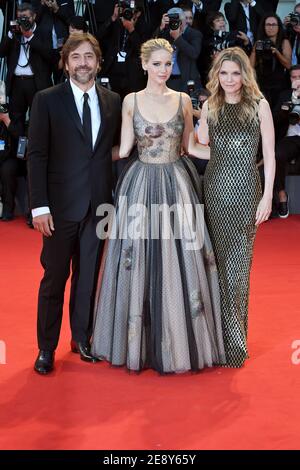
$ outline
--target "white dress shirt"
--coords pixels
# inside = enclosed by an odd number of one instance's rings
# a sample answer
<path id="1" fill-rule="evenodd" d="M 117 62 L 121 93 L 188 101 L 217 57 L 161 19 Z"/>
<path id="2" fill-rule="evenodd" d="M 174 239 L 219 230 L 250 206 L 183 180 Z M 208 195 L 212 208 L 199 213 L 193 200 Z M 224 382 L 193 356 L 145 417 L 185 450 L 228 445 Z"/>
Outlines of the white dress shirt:
<path id="1" fill-rule="evenodd" d="M 30 46 L 30 42 L 31 40 L 34 36 L 34 32 L 36 29 L 36 25 L 35 23 L 32 29 L 33 35 L 29 38 L 27 38 L 23 36 L 21 37 L 21 41 L 20 52 L 17 65 L 14 71 L 14 74 L 18 76 L 23 75 L 29 76 L 33 76 L 34 75 L 31 67 L 29 63 Z M 13 37 L 13 35 L 10 30 L 8 33 L 8 36 L 11 40 Z"/>
<path id="2" fill-rule="evenodd" d="M 251 42 L 251 44 L 254 44 L 254 38 L 253 34 L 251 30 L 250 21 L 250 6 L 253 7 L 256 5 L 256 1 L 254 0 L 249 4 L 246 4 L 242 2 L 240 2 L 241 5 L 244 11 L 246 18 L 247 31 L 246 34 L 249 39 Z"/>
<path id="3" fill-rule="evenodd" d="M 94 147 L 97 138 L 101 123 L 101 117 L 100 112 L 99 101 L 97 93 L 95 83 L 86 93 L 90 94 L 89 95 L 89 104 L 91 112 L 92 130 L 93 145 Z M 74 97 L 75 102 L 79 116 L 82 123 L 83 107 L 84 100 L 83 96 L 85 92 L 83 91 L 70 79 L 70 83 Z M 32 218 L 42 215 L 50 213 L 50 208 L 46 206 L 32 209 Z"/>
<path id="4" fill-rule="evenodd" d="M 86 92 L 89 94 L 89 98 L 88 103 L 91 111 L 92 131 L 93 145 L 94 147 L 97 137 L 100 128 L 101 122 L 99 103 L 98 97 L 95 84 Z M 85 92 L 83 91 L 70 79 L 70 83 L 73 93 L 78 113 L 82 122 L 83 109 L 84 97 L 83 97 Z"/>

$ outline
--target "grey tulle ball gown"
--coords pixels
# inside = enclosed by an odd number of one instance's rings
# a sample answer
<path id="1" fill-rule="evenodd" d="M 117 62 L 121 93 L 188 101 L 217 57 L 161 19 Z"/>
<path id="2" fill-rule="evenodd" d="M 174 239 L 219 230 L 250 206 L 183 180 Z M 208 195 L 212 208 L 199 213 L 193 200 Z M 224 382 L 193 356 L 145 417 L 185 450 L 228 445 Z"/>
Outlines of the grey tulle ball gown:
<path id="1" fill-rule="evenodd" d="M 121 202 L 126 197 L 127 205 L 140 204 L 147 208 L 147 219 L 144 228 L 147 236 L 136 239 L 132 237 L 109 239 L 102 262 L 96 296 L 92 352 L 96 356 L 118 366 L 125 365 L 129 370 L 139 371 L 144 368 L 152 368 L 161 373 L 193 371 L 225 363 L 225 356 L 222 336 L 218 276 L 214 255 L 207 231 L 204 226 L 204 242 L 202 247 L 195 249 L 187 249 L 186 240 L 174 237 L 164 239 L 160 226 L 158 237 L 151 237 L 154 205 L 163 204 L 170 206 L 178 203 L 182 208 L 186 204 L 193 208 L 200 204 L 200 181 L 193 164 L 185 157 L 181 157 L 181 146 L 184 124 L 181 94 L 178 111 L 168 122 L 156 123 L 148 122 L 139 111 L 137 96 L 135 102 L 133 124 L 138 147 L 138 159 L 129 165 L 119 181 L 116 196 L 116 217 L 113 223 L 113 232 L 118 233 L 120 222 Z"/>

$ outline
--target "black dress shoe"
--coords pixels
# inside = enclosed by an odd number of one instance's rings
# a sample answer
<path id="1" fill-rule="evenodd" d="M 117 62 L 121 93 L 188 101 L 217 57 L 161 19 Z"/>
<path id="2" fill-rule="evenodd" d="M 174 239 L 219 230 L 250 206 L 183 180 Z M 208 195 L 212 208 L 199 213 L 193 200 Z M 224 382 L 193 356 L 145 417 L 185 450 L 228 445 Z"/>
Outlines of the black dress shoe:
<path id="1" fill-rule="evenodd" d="M 54 351 L 44 350 L 40 350 L 37 358 L 34 365 L 34 370 L 38 373 L 44 375 L 49 373 L 53 370 L 54 362 Z"/>
<path id="2" fill-rule="evenodd" d="M 77 353 L 81 354 L 80 355 L 81 360 L 94 363 L 99 362 L 99 359 L 93 356 L 90 351 L 90 347 L 88 343 L 78 342 L 77 342 L 73 340 L 71 342 L 71 348 L 72 352 Z"/>

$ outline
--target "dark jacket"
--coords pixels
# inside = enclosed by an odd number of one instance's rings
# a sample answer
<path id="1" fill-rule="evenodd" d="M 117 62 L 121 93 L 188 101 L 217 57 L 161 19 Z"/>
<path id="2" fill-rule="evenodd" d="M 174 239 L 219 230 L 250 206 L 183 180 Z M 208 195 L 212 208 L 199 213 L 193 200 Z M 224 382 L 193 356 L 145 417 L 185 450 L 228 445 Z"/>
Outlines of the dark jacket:
<path id="1" fill-rule="evenodd" d="M 243 8 L 239 0 L 231 0 L 230 2 L 225 4 L 224 8 L 225 14 L 229 24 L 230 31 L 241 31 L 245 33 L 247 32 L 247 22 L 245 13 Z M 256 39 L 257 30 L 261 19 L 264 15 L 267 10 L 265 8 L 258 0 L 254 7 L 249 6 L 249 13 L 250 29 L 254 36 L 254 39 Z"/>
<path id="2" fill-rule="evenodd" d="M 143 17 L 140 17 L 137 22 L 134 31 L 129 34 L 125 46 L 126 58 L 124 70 L 124 76 L 130 85 L 128 88 L 133 91 L 137 91 L 144 87 L 145 83 L 143 71 L 141 66 L 140 55 L 140 50 L 142 43 L 150 37 L 150 32 Z M 113 68 L 117 60 L 117 55 L 120 50 L 123 35 L 125 30 L 120 21 L 112 22 L 110 17 L 99 30 L 98 39 L 101 45 L 103 44 L 104 54 L 101 75 L 110 77 L 113 72 Z"/>
<path id="3" fill-rule="evenodd" d="M 74 6 L 74 0 L 57 0 L 57 2 L 59 9 L 56 13 L 52 12 L 47 6 L 41 4 L 39 0 L 32 0 L 32 4 L 34 7 L 37 15 L 36 18 L 36 22 L 39 27 L 39 29 L 52 45 L 52 30 L 54 25 L 56 34 L 58 39 L 65 39 L 68 35 L 68 27 L 70 18 L 75 15 Z"/>
<path id="4" fill-rule="evenodd" d="M 176 49 L 177 51 L 177 61 L 181 74 L 181 91 L 187 91 L 187 82 L 190 80 L 194 80 L 196 89 L 201 88 L 201 81 L 199 72 L 197 66 L 197 60 L 200 54 L 202 46 L 202 32 L 188 26 L 185 30 L 182 35 L 178 37 L 174 42 L 167 31 L 163 31 L 159 33 L 159 36 L 169 40 Z"/>
<path id="5" fill-rule="evenodd" d="M 51 66 L 54 60 L 51 45 L 37 27 L 33 37 L 30 41 L 29 56 L 29 63 L 32 69 L 37 90 L 42 90 L 52 85 L 51 77 Z M 7 65 L 6 88 L 7 95 L 10 95 L 13 76 L 19 59 L 21 45 L 19 37 L 15 36 L 11 39 L 7 36 L 1 41 L 0 48 L 0 57 L 7 57 Z"/>
<path id="6" fill-rule="evenodd" d="M 69 81 L 36 94 L 32 105 L 29 130 L 28 161 L 30 200 L 31 208 L 49 206 L 52 215 L 71 221 L 82 221 L 91 203 L 93 215 L 100 204 L 111 202 L 112 192 L 112 163 L 111 150 L 116 131 L 119 127 L 120 117 L 120 99 L 118 95 L 96 84 L 99 101 L 101 118 L 101 125 L 93 152 L 84 137 L 83 129 Z"/>

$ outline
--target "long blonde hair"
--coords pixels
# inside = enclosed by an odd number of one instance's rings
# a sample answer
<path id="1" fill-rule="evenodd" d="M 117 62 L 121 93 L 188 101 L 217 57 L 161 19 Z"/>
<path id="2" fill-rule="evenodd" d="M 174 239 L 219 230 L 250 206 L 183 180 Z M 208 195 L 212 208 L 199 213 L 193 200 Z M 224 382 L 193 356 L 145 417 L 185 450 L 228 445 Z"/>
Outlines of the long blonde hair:
<path id="1" fill-rule="evenodd" d="M 242 80 L 241 99 L 240 103 L 241 107 L 241 111 L 239 115 L 239 119 L 244 122 L 253 120 L 258 120 L 258 110 L 259 100 L 263 98 L 263 96 L 257 84 L 255 77 L 255 73 L 245 52 L 240 47 L 234 47 L 223 50 L 215 59 L 212 67 L 209 73 L 209 80 L 207 87 L 211 94 L 208 100 L 208 118 L 212 120 L 215 124 L 218 121 L 219 115 L 223 112 L 225 103 L 225 94 L 219 82 L 219 74 L 223 63 L 228 60 L 236 63 L 239 67 L 241 72 Z"/>

